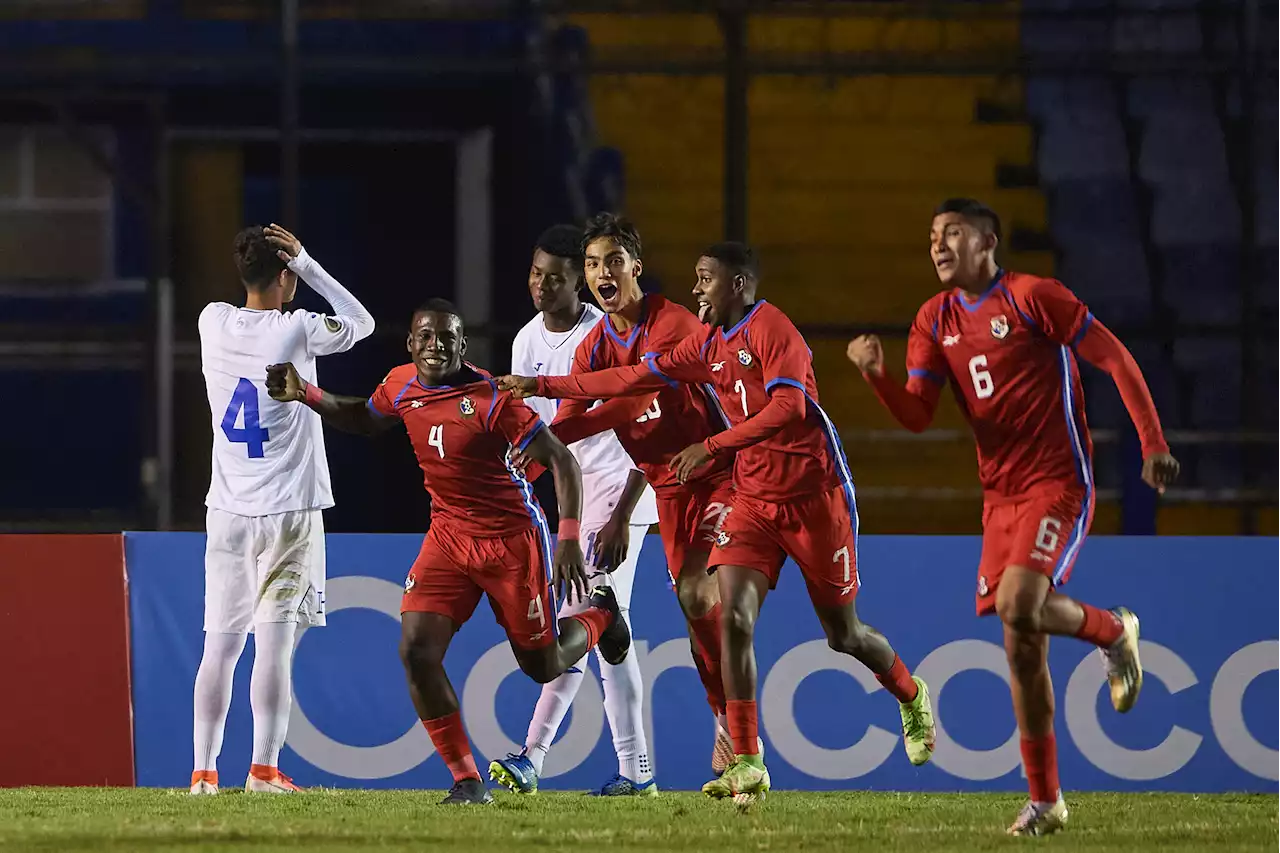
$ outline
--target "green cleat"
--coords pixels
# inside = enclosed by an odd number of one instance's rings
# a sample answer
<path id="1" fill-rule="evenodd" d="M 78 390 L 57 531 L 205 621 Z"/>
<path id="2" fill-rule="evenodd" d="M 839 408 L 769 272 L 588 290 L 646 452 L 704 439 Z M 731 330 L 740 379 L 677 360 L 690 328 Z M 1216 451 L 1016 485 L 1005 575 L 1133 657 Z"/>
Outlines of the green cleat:
<path id="1" fill-rule="evenodd" d="M 913 676 L 913 680 L 918 688 L 917 696 L 910 702 L 900 704 L 900 708 L 904 746 L 909 759 L 913 765 L 919 766 L 929 762 L 935 746 L 936 732 L 933 711 L 927 685 L 921 678 Z"/>
<path id="2" fill-rule="evenodd" d="M 733 798 L 734 802 L 743 808 L 759 800 L 763 800 L 770 787 L 770 776 L 760 756 L 750 756 L 738 755 L 722 775 L 704 785 L 701 791 L 706 795 L 715 799 Z"/>

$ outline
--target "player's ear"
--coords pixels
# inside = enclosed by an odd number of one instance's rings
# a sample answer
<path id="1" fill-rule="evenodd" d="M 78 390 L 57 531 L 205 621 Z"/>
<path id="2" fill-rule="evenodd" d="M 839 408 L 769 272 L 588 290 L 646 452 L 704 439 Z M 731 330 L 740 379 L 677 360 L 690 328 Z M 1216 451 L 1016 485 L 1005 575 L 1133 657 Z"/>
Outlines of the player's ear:
<path id="1" fill-rule="evenodd" d="M 641 259 L 637 258 L 633 261 L 633 277 L 638 279 L 642 275 L 643 263 Z"/>
<path id="2" fill-rule="evenodd" d="M 747 283 L 746 276 L 742 274 L 736 274 L 732 280 L 732 289 L 735 295 L 741 294 L 746 291 Z"/>
<path id="3" fill-rule="evenodd" d="M 411 356 L 413 352 L 412 340 L 413 336 L 411 330 L 406 336 L 405 342 L 406 350 Z"/>
<path id="4" fill-rule="evenodd" d="M 993 254 L 996 252 L 1000 241 L 998 236 L 993 232 L 988 232 L 983 235 L 983 248 Z"/>
<path id="5" fill-rule="evenodd" d="M 459 347 L 459 353 L 460 357 L 465 356 L 467 349 L 467 339 L 465 335 L 461 337 Z"/>

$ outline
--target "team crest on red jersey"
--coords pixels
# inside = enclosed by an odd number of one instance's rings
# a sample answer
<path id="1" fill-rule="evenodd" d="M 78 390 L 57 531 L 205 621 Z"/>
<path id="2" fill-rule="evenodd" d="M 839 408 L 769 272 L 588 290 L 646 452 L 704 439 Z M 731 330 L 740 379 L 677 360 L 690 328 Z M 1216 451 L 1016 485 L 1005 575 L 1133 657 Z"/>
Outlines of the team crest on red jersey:
<path id="1" fill-rule="evenodd" d="M 990 323 L 992 337 L 998 340 L 1002 340 L 1009 334 L 1010 328 L 1006 315 L 1001 314 L 991 319 Z"/>
<path id="2" fill-rule="evenodd" d="M 753 356 L 747 349 L 743 348 L 738 350 L 738 359 L 743 366 L 750 366 L 753 361 Z"/>
<path id="3" fill-rule="evenodd" d="M 469 396 L 464 396 L 459 403 L 459 409 L 461 414 L 465 417 L 470 417 L 474 415 L 476 410 L 474 400 Z"/>

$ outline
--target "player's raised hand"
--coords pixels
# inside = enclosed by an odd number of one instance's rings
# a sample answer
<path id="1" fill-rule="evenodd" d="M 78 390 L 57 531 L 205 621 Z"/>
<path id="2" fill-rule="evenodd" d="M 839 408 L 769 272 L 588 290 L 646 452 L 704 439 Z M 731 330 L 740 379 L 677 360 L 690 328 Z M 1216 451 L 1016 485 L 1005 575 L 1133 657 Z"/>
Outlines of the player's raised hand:
<path id="1" fill-rule="evenodd" d="M 710 462 L 714 458 L 701 441 L 687 447 L 673 458 L 669 464 L 669 468 L 674 471 L 679 481 L 683 484 L 693 477 L 697 470 Z"/>
<path id="2" fill-rule="evenodd" d="M 883 376 L 884 361 L 882 345 L 877 335 L 862 335 L 852 340 L 848 345 L 846 352 L 848 359 L 864 373 L 876 376 Z"/>
<path id="3" fill-rule="evenodd" d="M 287 263 L 297 257 L 302 252 L 302 244 L 291 232 L 273 223 L 264 228 L 264 235 L 269 243 L 276 248 L 278 257 Z"/>
<path id="4" fill-rule="evenodd" d="M 268 393 L 272 399 L 283 402 L 300 401 L 304 400 L 305 392 L 302 381 L 292 363 L 269 365 L 266 370 L 266 386 Z"/>
<path id="5" fill-rule="evenodd" d="M 497 378 L 497 384 L 500 391 L 509 391 L 518 400 L 537 395 L 537 377 L 527 377 L 511 375 L 505 375 Z"/>
<path id="6" fill-rule="evenodd" d="M 1178 477 L 1180 470 L 1180 464 L 1170 453 L 1156 453 L 1146 458 L 1143 463 L 1142 480 L 1162 495 L 1165 491 L 1166 487 Z"/>
<path id="7" fill-rule="evenodd" d="M 577 539 L 559 539 L 554 560 L 553 579 L 561 597 L 571 602 L 587 600 L 589 593 L 589 582 L 585 571 L 583 551 Z"/>
<path id="8" fill-rule="evenodd" d="M 612 518 L 601 528 L 594 541 L 592 559 L 594 566 L 610 574 L 621 566 L 626 559 L 629 546 L 629 525 L 626 519 L 620 520 Z"/>

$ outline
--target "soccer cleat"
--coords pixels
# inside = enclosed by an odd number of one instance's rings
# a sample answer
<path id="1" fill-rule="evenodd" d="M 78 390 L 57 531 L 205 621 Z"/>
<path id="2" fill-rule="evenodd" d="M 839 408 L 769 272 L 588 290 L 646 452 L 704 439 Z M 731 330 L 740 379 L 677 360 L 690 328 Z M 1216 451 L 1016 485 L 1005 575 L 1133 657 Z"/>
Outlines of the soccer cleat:
<path id="1" fill-rule="evenodd" d="M 642 783 L 637 783 L 619 774 L 615 774 L 611 779 L 605 782 L 603 786 L 595 792 L 591 792 L 591 796 L 612 797 L 634 796 L 639 797 L 655 797 L 660 793 L 655 781 L 652 777 L 649 781 Z"/>
<path id="2" fill-rule="evenodd" d="M 245 787 L 246 793 L 287 794 L 296 793 L 302 790 L 288 777 L 283 774 L 276 768 L 264 768 L 259 765 L 253 765 L 249 776 L 246 780 Z"/>
<path id="3" fill-rule="evenodd" d="M 613 616 L 609 625 L 601 634 L 597 644 L 601 657 L 609 664 L 615 666 L 620 665 L 626 659 L 631 643 L 631 635 L 625 620 L 622 616 L 613 590 L 606 586 L 599 586 L 593 589 L 589 605 L 608 612 Z"/>
<path id="4" fill-rule="evenodd" d="M 538 789 L 538 773 L 524 751 L 518 754 L 508 754 L 506 758 L 492 761 L 489 767 L 489 778 L 517 794 L 536 794 Z"/>
<path id="5" fill-rule="evenodd" d="M 1007 830 L 1007 834 L 1014 836 L 1035 837 L 1053 834 L 1064 828 L 1068 818 L 1068 810 L 1060 792 L 1058 799 L 1051 805 L 1039 804 L 1030 801 L 1026 803 L 1014 822 Z"/>
<path id="6" fill-rule="evenodd" d="M 455 782 L 446 798 L 440 801 L 440 805 L 486 805 L 492 803 L 493 799 L 483 782 L 477 778 L 467 778 Z"/>
<path id="7" fill-rule="evenodd" d="M 190 795 L 215 795 L 219 793 L 218 784 L 218 771 L 198 770 L 193 772 L 190 789 Z"/>
<path id="8" fill-rule="evenodd" d="M 713 772 L 716 776 L 721 776 L 732 763 L 735 757 L 732 739 L 728 731 L 717 723 L 711 765 Z"/>
<path id="9" fill-rule="evenodd" d="M 1139 653 L 1140 624 L 1137 615 L 1125 607 L 1117 607 L 1110 611 L 1121 621 L 1122 634 L 1109 648 L 1100 650 L 1106 664 L 1112 705 L 1120 714 L 1129 711 L 1137 701 L 1143 682 L 1143 673 Z"/>
<path id="10" fill-rule="evenodd" d="M 732 797 L 739 806 L 747 806 L 758 800 L 762 800 L 770 789 L 770 775 L 759 756 L 749 757 L 738 755 L 730 766 L 717 778 L 705 784 L 701 790 L 704 794 L 715 799 L 723 799 Z"/>
<path id="11" fill-rule="evenodd" d="M 913 680 L 918 688 L 917 696 L 910 702 L 900 704 L 900 708 L 904 746 L 909 759 L 913 765 L 919 766 L 929 762 L 935 745 L 936 733 L 933 711 L 926 682 L 914 675 Z"/>

